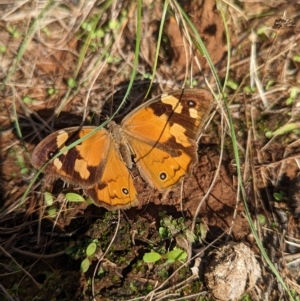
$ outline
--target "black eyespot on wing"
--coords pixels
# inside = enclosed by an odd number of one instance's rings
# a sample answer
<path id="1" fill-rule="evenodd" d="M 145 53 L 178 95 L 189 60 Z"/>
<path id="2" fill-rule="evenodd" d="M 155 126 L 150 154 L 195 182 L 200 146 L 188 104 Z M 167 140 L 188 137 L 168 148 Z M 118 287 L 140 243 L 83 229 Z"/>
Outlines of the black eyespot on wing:
<path id="1" fill-rule="evenodd" d="M 191 100 L 187 100 L 186 103 L 189 108 L 193 108 L 196 107 L 196 102 L 195 101 L 190 99 Z"/>
<path id="2" fill-rule="evenodd" d="M 167 178 L 167 174 L 165 172 L 161 172 L 159 176 L 159 178 L 163 181 L 165 181 Z"/>
<path id="3" fill-rule="evenodd" d="M 49 160 L 51 159 L 56 155 L 57 151 L 49 151 L 49 152 L 47 156 Z"/>
<path id="4" fill-rule="evenodd" d="M 128 195 L 129 195 L 129 190 L 127 188 L 123 187 L 122 190 L 123 194 Z"/>

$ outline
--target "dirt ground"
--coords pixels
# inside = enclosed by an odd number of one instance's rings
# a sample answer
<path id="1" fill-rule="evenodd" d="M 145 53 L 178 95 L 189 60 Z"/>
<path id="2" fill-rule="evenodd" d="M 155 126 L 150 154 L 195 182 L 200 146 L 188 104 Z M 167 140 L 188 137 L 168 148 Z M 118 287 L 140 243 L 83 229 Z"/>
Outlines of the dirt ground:
<path id="1" fill-rule="evenodd" d="M 288 300 L 300 298 L 299 276 L 300 158 L 300 30 L 300 1 L 226 1 L 171 1 L 165 16 L 163 2 L 150 0 L 142 3 L 141 23 L 137 23 L 138 1 L 78 1 L 19 2 L 1 4 L 0 51 L 0 111 L 1 180 L 0 229 L 0 300 Z M 199 140 L 198 161 L 191 176 L 185 178 L 184 185 L 162 193 L 152 188 L 134 171 L 139 204 L 127 210 L 109 211 L 88 202 L 66 201 L 66 194 L 73 191 L 86 198 L 79 186 L 67 184 L 57 177 L 40 174 L 38 178 L 29 158 L 35 146 L 50 133 L 67 127 L 85 125 L 99 125 L 115 112 L 125 95 L 135 64 L 135 44 L 138 39 L 137 27 L 142 32 L 136 75 L 127 101 L 114 120 L 118 122 L 143 101 L 169 90 L 192 86 L 207 89 L 209 85 L 216 94 L 214 108 Z M 235 288 L 229 294 L 225 288 L 245 277 L 241 293 Z M 198 34 L 205 45 L 208 55 L 201 54 Z M 159 260 L 146 259 L 145 254 L 152 255 L 160 256 Z M 181 250 L 180 256 L 171 257 L 175 250 Z M 220 81 L 216 81 L 210 60 Z M 219 270 L 228 272 L 226 278 L 221 276 Z M 241 269 L 245 270 L 243 275 L 233 273 Z M 243 264 L 234 262 L 238 258 L 245 260 Z M 88 267 L 83 272 L 83 262 Z M 48 191 L 47 200 L 42 196 Z M 96 251 L 88 253 L 94 246 Z M 224 281 L 216 282 L 220 276 Z"/>

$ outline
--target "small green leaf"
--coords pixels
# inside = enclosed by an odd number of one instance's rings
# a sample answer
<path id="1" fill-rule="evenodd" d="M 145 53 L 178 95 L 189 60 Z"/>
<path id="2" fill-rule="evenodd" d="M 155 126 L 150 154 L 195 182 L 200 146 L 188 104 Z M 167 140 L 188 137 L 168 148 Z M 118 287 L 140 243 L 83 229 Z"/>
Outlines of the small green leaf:
<path id="1" fill-rule="evenodd" d="M 90 264 L 89 260 L 90 259 L 86 258 L 81 262 L 81 271 L 84 273 L 88 271 Z"/>
<path id="2" fill-rule="evenodd" d="M 96 243 L 92 242 L 94 243 L 90 243 L 87 248 L 86 251 L 87 256 L 92 256 L 95 252 L 97 248 L 97 247 Z"/>
<path id="3" fill-rule="evenodd" d="M 242 296 L 244 297 L 241 298 L 241 301 L 251 301 L 252 300 L 250 296 L 248 295 L 250 294 L 246 294 Z"/>
<path id="4" fill-rule="evenodd" d="M 293 87 L 292 89 L 291 87 L 290 96 L 291 97 L 295 99 L 298 95 L 300 91 L 300 89 L 297 87 Z"/>
<path id="5" fill-rule="evenodd" d="M 44 194 L 44 201 L 46 206 L 52 206 L 53 204 L 53 199 L 54 201 L 53 195 L 49 192 L 46 191 Z"/>
<path id="6" fill-rule="evenodd" d="M 132 283 L 131 281 L 129 286 L 132 291 L 137 293 L 139 291 L 137 287 L 135 286 L 133 282 Z"/>
<path id="7" fill-rule="evenodd" d="M 76 193 L 67 193 L 65 196 L 66 199 L 71 202 L 77 203 L 81 202 L 85 202 L 85 199 L 80 195 Z"/>
<path id="8" fill-rule="evenodd" d="M 269 27 L 268 27 L 264 25 L 263 25 L 259 27 L 258 27 L 256 32 L 257 32 L 258 35 L 263 35 L 261 34 L 265 35 L 265 32 L 269 30 Z"/>
<path id="9" fill-rule="evenodd" d="M 200 225 L 200 234 L 201 232 L 200 236 L 201 234 L 201 239 L 205 239 L 207 234 L 207 228 L 205 224 L 201 222 Z"/>
<path id="10" fill-rule="evenodd" d="M 245 86 L 244 88 L 243 86 L 243 91 L 246 93 L 252 93 L 252 90 L 250 86 Z"/>
<path id="11" fill-rule="evenodd" d="M 105 274 L 105 271 L 102 265 L 100 265 L 97 275 L 100 276 Z"/>
<path id="12" fill-rule="evenodd" d="M 53 218 L 56 217 L 57 209 L 54 207 L 52 206 L 47 209 L 47 214 L 48 212 L 49 217 Z"/>
<path id="13" fill-rule="evenodd" d="M 52 87 L 50 88 L 48 88 L 47 91 L 48 95 L 51 95 L 49 96 L 56 94 L 58 92 L 57 89 L 56 89 Z"/>
<path id="14" fill-rule="evenodd" d="M 273 80 L 269 80 L 266 85 L 265 89 L 267 90 L 272 87 L 275 83 L 275 81 Z"/>
<path id="15" fill-rule="evenodd" d="M 0 45 L 0 54 L 2 54 L 6 52 L 7 50 L 6 46 L 2 45 Z"/>
<path id="16" fill-rule="evenodd" d="M 24 159 L 23 154 L 22 154 L 19 152 L 17 152 L 16 155 L 16 163 L 18 164 L 20 168 L 25 167 L 25 163 Z"/>
<path id="17" fill-rule="evenodd" d="M 77 87 L 76 86 L 76 82 L 73 78 L 69 78 L 67 81 L 68 86 L 71 88 Z"/>
<path id="18" fill-rule="evenodd" d="M 119 24 L 120 23 L 116 20 L 110 20 L 108 26 L 109 28 L 113 30 L 118 28 Z"/>
<path id="19" fill-rule="evenodd" d="M 49 37 L 51 36 L 51 32 L 48 27 L 44 26 L 45 27 L 41 27 L 43 28 L 41 29 L 43 33 L 45 33 L 46 36 Z"/>
<path id="20" fill-rule="evenodd" d="M 294 99 L 292 97 L 288 97 L 290 98 L 287 98 L 286 102 L 286 106 L 287 104 L 288 106 L 293 104 L 294 103 Z"/>
<path id="21" fill-rule="evenodd" d="M 29 169 L 27 167 L 23 167 L 22 169 L 21 167 L 20 173 L 23 175 L 28 173 Z"/>
<path id="22" fill-rule="evenodd" d="M 276 192 L 273 194 L 273 198 L 274 197 L 276 201 L 282 201 L 283 199 L 283 195 L 280 193 Z"/>
<path id="23" fill-rule="evenodd" d="M 95 203 L 92 198 L 88 197 L 87 196 L 86 201 L 89 205 L 90 204 L 95 204 Z"/>
<path id="24" fill-rule="evenodd" d="M 144 262 L 149 263 L 153 263 L 161 259 L 161 255 L 159 253 L 153 252 L 149 252 L 151 253 L 145 253 L 143 257 Z"/>
<path id="25" fill-rule="evenodd" d="M 300 62 L 300 55 L 295 55 L 293 58 L 294 61 L 296 62 Z"/>
<path id="26" fill-rule="evenodd" d="M 288 201 L 288 198 L 283 191 L 278 191 L 280 192 L 276 192 L 273 194 L 273 198 L 274 197 L 276 201 Z"/>
<path id="27" fill-rule="evenodd" d="M 270 139 L 271 137 L 272 139 L 273 133 L 271 131 L 267 131 L 265 134 L 266 137 Z"/>
<path id="28" fill-rule="evenodd" d="M 161 238 L 164 238 L 168 236 L 168 232 L 166 228 L 164 227 L 159 227 L 159 234 Z"/>
<path id="29" fill-rule="evenodd" d="M 103 29 L 99 29 L 95 30 L 95 31 L 92 36 L 92 37 L 97 38 L 101 38 L 105 36 L 105 33 Z"/>
<path id="30" fill-rule="evenodd" d="M 26 104 L 31 104 L 33 102 L 32 98 L 28 97 L 30 96 L 26 96 L 23 98 L 23 102 Z"/>
<path id="31" fill-rule="evenodd" d="M 171 251 L 166 253 L 164 256 L 166 259 L 174 261 L 179 260 L 185 260 L 187 257 L 187 253 L 184 251 L 180 249 L 175 249 Z"/>
<path id="32" fill-rule="evenodd" d="M 154 287 L 154 285 L 152 284 L 147 284 L 145 288 L 146 292 L 148 292 L 149 293 L 153 291 Z"/>
<path id="33" fill-rule="evenodd" d="M 188 241 L 188 242 L 193 243 L 195 242 L 195 236 L 193 232 L 191 230 L 187 229 L 186 231 L 185 229 L 185 234 Z"/>
<path id="34" fill-rule="evenodd" d="M 286 104 L 288 105 L 292 105 L 297 97 L 300 91 L 298 87 L 293 87 L 292 89 L 291 87 L 290 93 L 290 97 L 286 100 Z"/>
<path id="35" fill-rule="evenodd" d="M 177 220 L 178 224 L 183 224 L 185 220 L 183 217 L 179 217 L 181 218 L 177 218 L 179 219 Z"/>
<path id="36" fill-rule="evenodd" d="M 173 221 L 172 218 L 168 217 L 165 217 L 163 220 L 165 224 L 171 231 L 176 230 L 176 221 Z"/>
<path id="37" fill-rule="evenodd" d="M 145 73 L 141 75 L 144 77 L 142 78 L 147 79 L 152 79 L 152 75 L 149 73 Z"/>
<path id="38" fill-rule="evenodd" d="M 15 26 L 8 26 L 7 29 L 9 33 L 10 33 L 12 37 L 17 38 L 19 38 L 21 35 L 19 31 L 17 30 Z"/>
<path id="39" fill-rule="evenodd" d="M 227 82 L 227 86 L 233 90 L 237 90 L 238 86 L 239 85 L 235 82 L 231 80 L 228 80 Z"/>
<path id="40" fill-rule="evenodd" d="M 258 221 L 260 224 L 261 225 L 265 225 L 266 223 L 266 216 L 262 214 L 258 214 L 257 217 Z"/>
<path id="41" fill-rule="evenodd" d="M 83 22 L 81 26 L 82 28 L 83 29 L 89 32 L 91 31 L 93 27 L 92 24 L 93 23 L 87 22 Z"/>
<path id="42" fill-rule="evenodd" d="M 113 57 L 112 56 L 108 56 L 106 60 L 107 63 L 109 64 L 113 62 Z"/>

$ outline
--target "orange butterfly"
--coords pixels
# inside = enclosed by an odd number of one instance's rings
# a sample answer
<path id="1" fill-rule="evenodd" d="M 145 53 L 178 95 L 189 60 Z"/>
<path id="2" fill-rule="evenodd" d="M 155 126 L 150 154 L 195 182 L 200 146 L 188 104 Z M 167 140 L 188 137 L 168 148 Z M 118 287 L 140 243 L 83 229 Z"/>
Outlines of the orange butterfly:
<path id="1" fill-rule="evenodd" d="M 160 191 L 164 191 L 179 184 L 183 178 L 191 173 L 192 168 L 198 160 L 197 153 L 197 139 L 206 120 L 213 106 L 213 99 L 211 94 L 205 90 L 193 89 L 183 89 L 165 93 L 142 104 L 126 116 L 120 126 L 112 121 L 108 124 L 108 130 L 101 129 L 85 140 L 56 158 L 47 165 L 44 172 L 56 175 L 70 183 L 78 185 L 83 188 L 85 193 L 93 199 L 96 205 L 105 207 L 110 210 L 125 208 L 135 205 L 137 201 L 137 194 L 130 171 L 133 163 L 132 158 L 144 180 Z M 65 147 L 88 134 L 96 127 L 68 128 L 52 133 L 38 144 L 32 155 L 32 164 L 39 169 Z"/>

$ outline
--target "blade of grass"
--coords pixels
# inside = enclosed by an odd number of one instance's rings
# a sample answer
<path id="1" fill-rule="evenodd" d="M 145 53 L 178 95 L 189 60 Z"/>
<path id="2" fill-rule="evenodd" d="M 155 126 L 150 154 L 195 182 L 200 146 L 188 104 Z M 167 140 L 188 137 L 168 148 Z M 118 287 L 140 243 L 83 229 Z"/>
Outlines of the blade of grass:
<path id="1" fill-rule="evenodd" d="M 227 87 L 227 83 L 229 76 L 230 67 L 231 59 L 231 43 L 229 31 L 225 16 L 225 15 L 222 9 L 219 9 L 222 19 L 225 30 L 226 40 L 227 50 L 228 48 L 227 55 L 227 59 L 226 70 L 223 87 L 222 91 L 224 92 L 226 85 Z M 220 6 L 220 3 L 218 4 L 219 1 L 217 1 L 218 6 Z"/>
<path id="2" fill-rule="evenodd" d="M 206 58 L 214 77 L 219 88 L 221 91 L 221 83 L 217 74 L 217 72 L 211 59 L 209 53 L 206 48 L 204 43 L 201 38 L 196 28 L 186 13 L 178 3 L 178 9 L 180 9 L 180 12 L 192 30 L 194 37 L 192 37 L 193 42 L 200 53 Z"/>
<path id="3" fill-rule="evenodd" d="M 169 4 L 169 0 L 164 1 L 164 5 L 162 15 L 160 22 L 159 34 L 158 35 L 157 44 L 155 54 L 154 64 L 152 70 L 152 75 L 149 87 L 147 92 L 145 96 L 145 98 L 147 97 L 149 93 L 154 80 L 154 77 L 156 72 L 159 54 L 159 49 L 160 49 L 163 31 L 166 18 L 167 8 L 168 10 Z"/>

